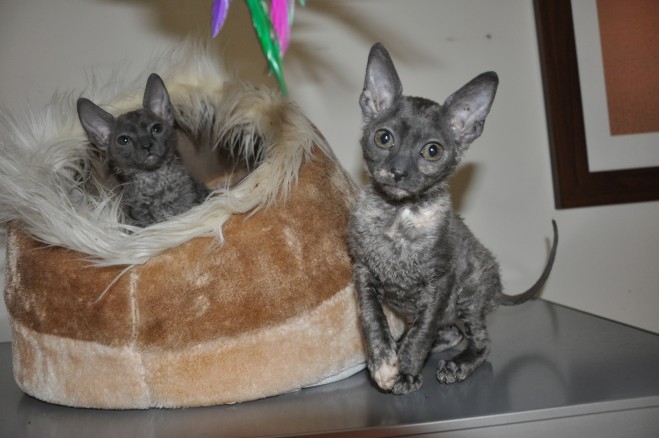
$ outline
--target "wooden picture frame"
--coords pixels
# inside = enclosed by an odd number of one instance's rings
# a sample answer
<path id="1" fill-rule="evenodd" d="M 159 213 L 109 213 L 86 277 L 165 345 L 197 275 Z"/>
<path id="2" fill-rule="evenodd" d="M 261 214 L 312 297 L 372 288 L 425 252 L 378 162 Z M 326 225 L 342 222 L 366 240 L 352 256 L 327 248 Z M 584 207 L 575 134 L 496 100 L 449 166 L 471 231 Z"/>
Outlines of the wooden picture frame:
<path id="1" fill-rule="evenodd" d="M 571 0 L 534 0 L 535 11 L 547 116 L 556 208 L 560 209 L 590 206 L 659 200 L 659 167 L 654 167 L 593 172 L 589 170 L 578 65 L 571 5 Z"/>

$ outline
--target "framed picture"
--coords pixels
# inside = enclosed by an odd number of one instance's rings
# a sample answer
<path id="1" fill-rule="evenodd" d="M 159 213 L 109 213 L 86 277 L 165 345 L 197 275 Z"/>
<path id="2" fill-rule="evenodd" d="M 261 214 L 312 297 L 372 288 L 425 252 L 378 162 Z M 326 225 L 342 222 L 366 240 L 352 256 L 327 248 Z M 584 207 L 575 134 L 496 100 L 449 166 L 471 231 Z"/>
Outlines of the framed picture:
<path id="1" fill-rule="evenodd" d="M 571 0 L 534 0 L 548 127 L 556 207 L 560 209 L 600 205 L 659 200 L 659 165 L 593 171 L 589 165 L 588 150 L 583 103 Z M 630 148 L 624 151 L 628 155 L 634 153 L 634 149 Z M 655 148 L 653 153 L 659 152 L 659 142 Z"/>

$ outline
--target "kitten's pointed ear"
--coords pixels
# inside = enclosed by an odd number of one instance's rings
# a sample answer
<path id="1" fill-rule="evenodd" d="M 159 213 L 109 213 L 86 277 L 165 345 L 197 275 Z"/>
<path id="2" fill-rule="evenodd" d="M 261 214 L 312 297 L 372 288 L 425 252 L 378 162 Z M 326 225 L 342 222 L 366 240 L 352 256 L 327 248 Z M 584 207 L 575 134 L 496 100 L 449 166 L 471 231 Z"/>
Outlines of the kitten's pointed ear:
<path id="1" fill-rule="evenodd" d="M 170 126 L 174 126 L 174 115 L 173 108 L 170 101 L 169 95 L 163 81 L 156 73 L 152 73 L 147 80 L 143 102 L 143 106 L 167 122 Z"/>
<path id="2" fill-rule="evenodd" d="M 360 97 L 360 104 L 364 120 L 368 121 L 380 112 L 391 106 L 402 94 L 402 85 L 390 56 L 383 44 L 377 43 L 371 48 L 368 59 L 363 90 Z"/>
<path id="3" fill-rule="evenodd" d="M 444 106 L 449 116 L 449 126 L 454 134 L 457 141 L 461 144 L 468 145 L 481 135 L 486 117 L 489 112 L 495 96 L 498 84 L 498 75 L 494 72 L 485 72 L 473 79 L 445 100 Z"/>
<path id="4" fill-rule="evenodd" d="M 92 144 L 101 149 L 105 149 L 109 146 L 111 133 L 115 120 L 111 114 L 105 111 L 86 98 L 80 98 L 77 102 L 77 110 L 81 124 Z"/>

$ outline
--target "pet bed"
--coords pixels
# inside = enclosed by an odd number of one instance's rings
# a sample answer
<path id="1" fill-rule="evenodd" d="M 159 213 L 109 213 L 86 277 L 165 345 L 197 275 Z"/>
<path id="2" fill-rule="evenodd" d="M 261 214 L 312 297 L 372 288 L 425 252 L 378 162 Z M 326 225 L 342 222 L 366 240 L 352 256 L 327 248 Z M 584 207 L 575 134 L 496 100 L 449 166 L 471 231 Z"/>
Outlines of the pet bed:
<path id="1" fill-rule="evenodd" d="M 94 90 L 83 93 L 115 115 L 140 107 L 145 76 L 155 70 L 163 77 L 175 108 L 185 162 L 202 178 L 213 181 L 215 192 L 206 202 L 179 216 L 142 229 L 123 225 L 118 207 L 119 198 L 105 184 L 78 120 L 73 95 L 58 95 L 44 111 L 3 117 L 2 150 L 0 157 L 0 218 L 8 227 L 5 300 L 13 329 L 13 363 L 16 382 L 27 393 L 42 400 L 67 406 L 118 409 L 204 406 L 253 400 L 339 379 L 364 367 L 364 356 L 345 237 L 349 210 L 356 188 L 315 128 L 296 106 L 275 94 L 229 78 L 205 49 L 188 46 L 164 56 L 130 87 Z"/>

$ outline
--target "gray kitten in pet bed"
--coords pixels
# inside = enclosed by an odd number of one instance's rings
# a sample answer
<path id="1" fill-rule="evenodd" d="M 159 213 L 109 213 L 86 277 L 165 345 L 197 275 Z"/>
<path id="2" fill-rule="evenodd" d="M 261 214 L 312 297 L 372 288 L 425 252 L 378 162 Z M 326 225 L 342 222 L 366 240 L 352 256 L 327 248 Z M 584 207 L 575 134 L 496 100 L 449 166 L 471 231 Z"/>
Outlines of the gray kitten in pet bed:
<path id="1" fill-rule="evenodd" d="M 447 182 L 469 145 L 480 136 L 498 86 L 498 78 L 495 72 L 483 73 L 459 89 L 441 105 L 427 99 L 402 95 L 402 86 L 390 56 L 382 44 L 375 44 L 369 54 L 364 87 L 360 100 L 364 124 L 361 144 L 370 182 L 353 207 L 349 228 L 349 245 L 353 259 L 354 279 L 358 295 L 361 323 L 368 356 L 367 365 L 373 379 L 381 389 L 398 394 L 408 393 L 421 388 L 421 368 L 433 347 L 454 347 L 465 337 L 466 347 L 452 359 L 440 362 L 437 377 L 442 384 L 463 381 L 485 361 L 490 349 L 485 316 L 499 305 L 515 305 L 536 297 L 549 274 L 555 257 L 558 237 L 555 221 L 553 245 L 545 269 L 535 284 L 526 292 L 513 296 L 503 294 L 498 264 L 493 255 L 476 238 L 453 209 Z M 382 307 L 383 303 L 405 319 L 410 326 L 397 343 L 392 337 Z"/>
<path id="2" fill-rule="evenodd" d="M 116 118 L 87 99 L 81 97 L 77 103 L 79 119 L 91 143 L 103 153 L 109 169 L 123 189 L 121 202 L 128 223 L 142 227 L 163 221 L 182 213 L 203 202 L 210 193 L 209 189 L 194 177 L 183 164 L 177 152 L 177 136 L 174 126 L 174 110 L 162 79 L 155 73 L 148 78 L 143 99 L 143 108 L 120 115 Z"/>

